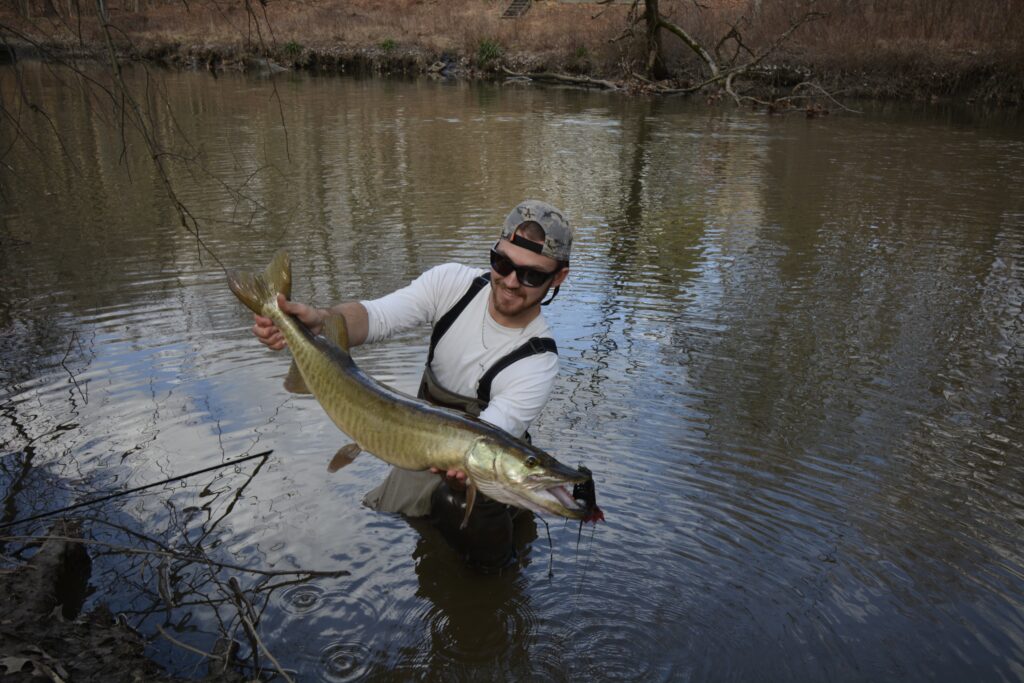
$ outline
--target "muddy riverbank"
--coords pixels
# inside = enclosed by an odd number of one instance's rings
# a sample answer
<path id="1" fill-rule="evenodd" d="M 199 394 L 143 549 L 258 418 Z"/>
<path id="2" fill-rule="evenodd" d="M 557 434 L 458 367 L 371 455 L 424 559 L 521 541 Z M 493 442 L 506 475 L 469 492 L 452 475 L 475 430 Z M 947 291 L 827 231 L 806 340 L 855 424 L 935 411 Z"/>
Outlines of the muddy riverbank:
<path id="1" fill-rule="evenodd" d="M 637 94 L 686 89 L 708 78 L 707 66 L 675 36 L 663 31 L 663 53 L 670 76 L 653 84 L 645 78 L 643 29 L 626 4 L 535 2 L 522 17 L 502 18 L 506 5 L 498 2 L 440 4 L 429 0 L 377 4 L 323 0 L 306 4 L 272 3 L 257 12 L 234 5 L 148 3 L 108 7 L 111 44 L 121 59 L 213 72 L 301 70 L 318 73 L 420 76 L 451 79 L 505 79 L 509 73 L 553 73 L 579 79 L 575 85 L 613 86 Z M 753 18 L 746 2 L 732 2 L 710 11 L 662 1 L 664 16 L 683 26 L 725 66 L 769 54 L 736 80 L 736 92 L 769 99 L 785 96 L 798 84 L 811 83 L 843 98 L 1020 106 L 1024 101 L 1024 54 L 1017 39 L 1006 40 L 1020 19 L 1014 15 L 1000 16 L 999 7 L 945 11 L 946 22 L 935 28 L 929 11 L 893 6 L 887 14 L 865 8 L 860 14 L 835 7 L 790 34 L 785 32 L 800 16 L 773 3 L 756 3 L 761 13 Z M 5 59 L 39 57 L 51 59 L 81 58 L 110 60 L 106 34 L 96 16 L 64 14 L 50 4 L 29 17 L 0 11 L 0 34 L 7 49 Z M 722 90 L 720 82 L 697 93 L 715 100 Z"/>
<path id="2" fill-rule="evenodd" d="M 94 605 L 87 613 L 80 612 L 90 590 L 91 560 L 77 523 L 61 521 L 55 525 L 28 562 L 16 569 L 0 574 L 0 672 L 0 678 L 11 683 L 35 681 L 148 681 L 159 683 L 185 680 L 166 675 L 145 653 L 146 640 L 103 604 Z M 242 681 L 246 678 L 229 663 L 230 656 L 219 660 L 210 656 L 211 664 L 203 681 Z"/>
<path id="3" fill-rule="evenodd" d="M 547 59 L 534 54 L 510 54 L 483 64 L 472 55 L 412 48 L 384 50 L 378 47 L 345 47 L 304 48 L 298 55 L 286 49 L 257 49 L 234 44 L 186 44 L 170 42 L 123 50 L 119 55 L 127 61 L 153 64 L 176 69 L 202 70 L 217 74 L 223 72 L 277 73 L 291 71 L 366 76 L 502 81 L 517 78 L 508 72 L 533 75 L 550 73 L 554 78 L 537 78 L 538 82 L 558 85 L 595 88 L 612 87 L 631 94 L 656 95 L 656 87 L 630 73 L 625 73 L 587 61 Z M 892 63 L 846 62 L 839 58 L 806 60 L 793 56 L 759 66 L 745 75 L 742 93 L 760 98 L 785 97 L 795 85 L 811 81 L 841 100 L 909 101 L 1011 107 L 1024 106 L 1024 78 L 1020 77 L 1022 67 L 1008 61 L 969 55 L 951 55 L 926 62 L 906 63 L 894 69 Z M 86 46 L 12 44 L 7 47 L 19 58 L 107 60 L 102 48 Z M 699 77 L 695 71 L 685 73 L 657 84 L 660 89 L 681 89 L 693 85 Z M 718 100 L 724 96 L 721 88 L 712 87 L 691 96 Z"/>

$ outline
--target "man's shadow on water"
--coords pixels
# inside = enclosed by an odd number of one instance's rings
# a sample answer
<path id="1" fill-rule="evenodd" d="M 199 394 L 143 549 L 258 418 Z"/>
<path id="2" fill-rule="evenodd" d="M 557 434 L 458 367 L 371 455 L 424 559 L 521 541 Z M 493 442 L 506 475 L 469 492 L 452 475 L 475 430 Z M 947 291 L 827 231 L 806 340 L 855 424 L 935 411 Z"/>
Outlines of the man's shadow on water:
<path id="1" fill-rule="evenodd" d="M 460 534 L 461 513 L 453 508 L 434 505 L 442 512 L 427 518 L 404 518 L 418 534 L 413 557 L 419 585 L 416 596 L 429 600 L 433 607 L 430 617 L 430 659 L 433 666 L 490 666 L 497 657 L 505 661 L 525 661 L 529 634 L 534 618 L 523 590 L 525 583 L 523 569 L 529 565 L 532 544 L 538 537 L 536 521 L 533 514 L 524 510 L 512 516 L 504 515 L 509 524 L 507 537 L 495 525 L 503 526 L 498 510 L 485 505 L 482 510 L 474 509 L 468 528 Z"/>

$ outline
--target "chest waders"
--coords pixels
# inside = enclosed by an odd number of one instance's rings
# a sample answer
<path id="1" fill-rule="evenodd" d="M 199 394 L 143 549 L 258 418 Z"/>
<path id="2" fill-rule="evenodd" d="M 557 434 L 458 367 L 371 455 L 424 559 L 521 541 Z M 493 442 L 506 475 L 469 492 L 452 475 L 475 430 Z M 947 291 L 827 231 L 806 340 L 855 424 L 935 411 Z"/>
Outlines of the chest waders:
<path id="1" fill-rule="evenodd" d="M 515 549 L 513 541 L 513 518 L 523 511 L 497 502 L 478 492 L 473 510 L 465 529 L 460 530 L 465 511 L 465 492 L 452 489 L 445 480 L 434 491 L 431 497 L 431 517 L 446 539 L 466 555 L 468 562 L 484 570 L 497 570 L 515 561 Z M 428 357 L 417 396 L 439 406 L 450 408 L 478 417 L 490 402 L 492 383 L 497 374 L 517 361 L 541 353 L 558 353 L 554 339 L 533 337 L 492 364 L 480 379 L 476 397 L 465 396 L 449 391 L 441 385 L 432 369 L 432 363 L 436 345 L 469 304 L 490 281 L 489 274 L 483 274 L 474 280 L 462 298 L 440 318 L 431 335 Z M 522 437 L 527 441 L 531 440 L 528 433 Z"/>

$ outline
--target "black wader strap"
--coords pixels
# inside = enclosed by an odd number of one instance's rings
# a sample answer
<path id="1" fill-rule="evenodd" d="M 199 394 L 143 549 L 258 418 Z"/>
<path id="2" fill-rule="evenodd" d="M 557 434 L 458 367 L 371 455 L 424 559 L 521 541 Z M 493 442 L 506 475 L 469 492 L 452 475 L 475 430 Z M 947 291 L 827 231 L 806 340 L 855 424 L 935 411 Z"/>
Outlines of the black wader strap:
<path id="1" fill-rule="evenodd" d="M 431 335 L 427 363 L 428 367 L 432 362 L 436 345 L 462 312 L 475 297 L 480 290 L 490 282 L 489 273 L 484 273 L 473 280 L 468 290 L 458 302 L 442 316 L 434 327 Z"/>
<path id="2" fill-rule="evenodd" d="M 478 385 L 477 399 L 485 406 L 489 403 L 492 383 L 496 375 L 510 365 L 520 360 L 537 354 L 549 352 L 557 354 L 557 347 L 554 339 L 533 337 L 521 346 L 500 359 L 489 368 L 482 377 Z"/>

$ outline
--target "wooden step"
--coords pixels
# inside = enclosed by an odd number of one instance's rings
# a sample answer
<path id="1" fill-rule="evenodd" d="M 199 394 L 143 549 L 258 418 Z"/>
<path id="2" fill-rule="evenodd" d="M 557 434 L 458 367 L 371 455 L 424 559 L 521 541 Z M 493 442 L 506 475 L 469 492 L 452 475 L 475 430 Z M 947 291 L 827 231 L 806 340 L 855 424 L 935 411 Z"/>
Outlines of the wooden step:
<path id="1" fill-rule="evenodd" d="M 511 4 L 508 7 L 503 14 L 501 18 L 513 18 L 521 16 L 527 12 L 531 5 L 531 0 L 512 0 Z"/>

